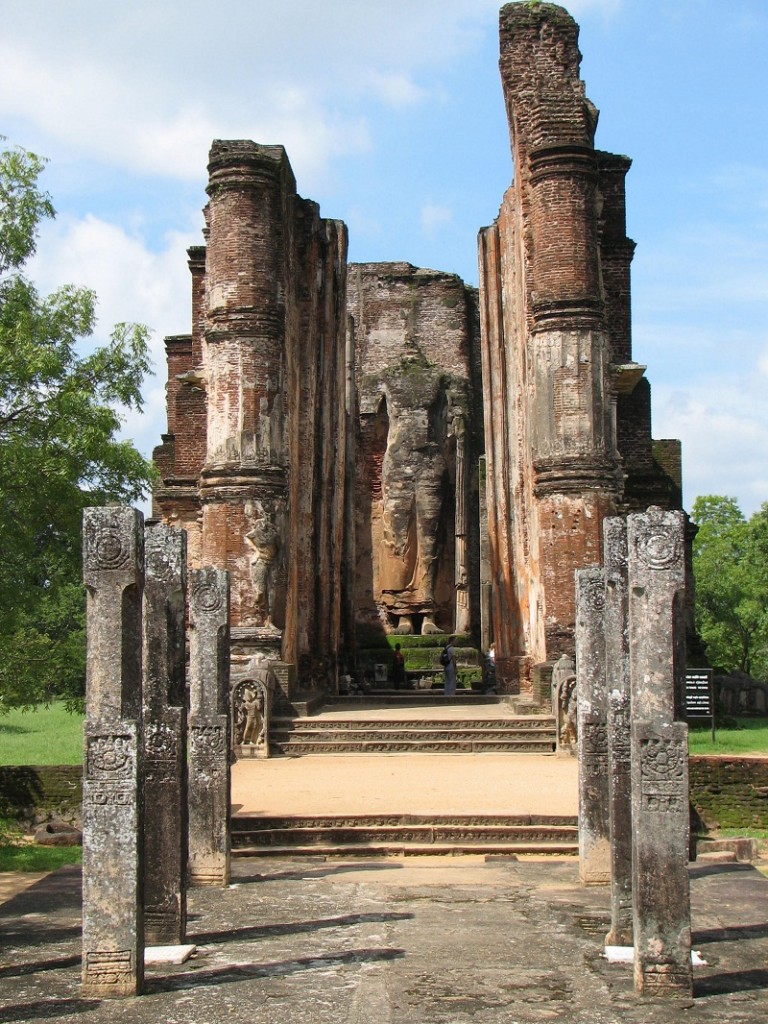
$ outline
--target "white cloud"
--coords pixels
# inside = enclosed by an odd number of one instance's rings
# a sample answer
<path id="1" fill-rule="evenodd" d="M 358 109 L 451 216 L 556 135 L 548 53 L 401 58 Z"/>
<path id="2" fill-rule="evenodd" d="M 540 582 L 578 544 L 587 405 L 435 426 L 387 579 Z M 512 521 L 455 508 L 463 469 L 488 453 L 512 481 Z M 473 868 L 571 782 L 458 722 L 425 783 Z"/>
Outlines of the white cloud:
<path id="1" fill-rule="evenodd" d="M 409 75 L 402 73 L 389 73 L 372 70 L 369 74 L 369 80 L 372 91 L 389 105 L 396 107 L 403 107 L 418 104 L 424 101 L 428 95 L 428 91 L 415 84 Z"/>
<path id="2" fill-rule="evenodd" d="M 308 175 L 322 171 L 333 158 L 364 151 L 370 144 L 367 124 L 359 109 L 362 101 L 373 94 L 390 106 L 401 107 L 421 102 L 427 91 L 414 80 L 420 70 L 438 67 L 459 52 L 475 45 L 492 22 L 493 0 L 421 0 L 417 6 L 405 0 L 369 4 L 340 0 L 319 6 L 309 0 L 288 0 L 281 4 L 253 4 L 244 0 L 219 0 L 215 8 L 206 0 L 179 0 L 161 3 L 136 0 L 125 6 L 95 0 L 53 6 L 40 0 L 0 0 L 4 32 L 0 47 L 0 118 L 25 121 L 62 149 L 128 169 L 186 179 L 198 176 L 212 137 L 243 137 L 286 144 L 297 172 Z"/>
<path id="3" fill-rule="evenodd" d="M 420 222 L 423 230 L 428 234 L 434 234 L 441 228 L 451 222 L 453 218 L 453 212 L 449 207 L 431 202 L 428 202 L 422 205 L 420 212 Z"/>
<path id="4" fill-rule="evenodd" d="M 696 496 L 708 494 L 723 494 L 737 497 L 743 512 L 749 516 L 768 497 L 768 425 L 764 413 L 764 382 L 749 374 L 727 379 L 712 378 L 697 381 L 695 388 L 662 385 L 653 387 L 653 433 L 655 437 L 676 437 L 682 441 L 685 506 L 690 509 Z"/>
<path id="5" fill-rule="evenodd" d="M 150 454 L 165 429 L 165 390 L 166 368 L 164 341 L 165 335 L 189 333 L 191 320 L 191 280 L 186 262 L 186 247 L 202 242 L 200 234 L 169 233 L 158 251 L 151 251 L 140 236 L 129 234 L 121 227 L 90 215 L 80 220 L 64 217 L 44 226 L 38 253 L 29 266 L 29 274 L 43 294 L 68 283 L 91 288 L 96 292 L 98 321 L 91 344 L 105 343 L 115 323 L 124 321 L 146 323 L 152 332 L 151 353 L 155 371 L 144 387 L 144 413 L 126 412 L 123 435 L 130 437 L 144 454 Z"/>
<path id="6" fill-rule="evenodd" d="M 71 154 L 130 170 L 187 180 L 198 177 L 212 138 L 248 138 L 285 144 L 302 186 L 313 191 L 334 160 L 367 151 L 372 135 L 361 106 L 373 96 L 394 109 L 410 108 L 442 90 L 440 76 L 456 58 L 473 52 L 496 33 L 499 0 L 330 0 L 320 6 L 312 0 L 284 0 L 279 4 L 231 0 L 137 0 L 120 5 L 102 0 L 75 0 L 57 5 L 45 0 L 0 0 L 0 120 L 25 124 L 47 154 Z M 573 14 L 592 9 L 614 10 L 617 0 L 573 0 Z"/>

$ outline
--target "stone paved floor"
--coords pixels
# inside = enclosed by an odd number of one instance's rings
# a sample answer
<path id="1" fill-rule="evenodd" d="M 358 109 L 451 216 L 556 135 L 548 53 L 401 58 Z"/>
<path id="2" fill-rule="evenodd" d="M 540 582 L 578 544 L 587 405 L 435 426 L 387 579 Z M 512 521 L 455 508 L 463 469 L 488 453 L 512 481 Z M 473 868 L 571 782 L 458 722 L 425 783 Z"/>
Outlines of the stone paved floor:
<path id="1" fill-rule="evenodd" d="M 532 1024 L 547 1021 L 569 1024 L 669 1024 L 683 1019 L 692 1023 L 764 1024 L 768 1013 L 768 880 L 749 865 L 713 865 L 692 868 L 695 946 L 709 963 L 696 971 L 696 1005 L 681 1016 L 680 1008 L 637 1003 L 632 992 L 631 967 L 607 964 L 600 954 L 608 919 L 607 889 L 579 887 L 576 861 L 484 861 L 479 858 L 347 862 L 285 859 L 234 862 L 234 884 L 226 890 L 194 890 L 190 895 L 190 937 L 201 947 L 196 958 L 184 966 L 151 969 L 143 997 L 114 1001 L 82 999 L 79 993 L 79 874 L 74 868 L 54 873 L 0 906 L 0 1022 L 81 1021 L 85 1024 L 263 1024 L 464 1024 Z"/>

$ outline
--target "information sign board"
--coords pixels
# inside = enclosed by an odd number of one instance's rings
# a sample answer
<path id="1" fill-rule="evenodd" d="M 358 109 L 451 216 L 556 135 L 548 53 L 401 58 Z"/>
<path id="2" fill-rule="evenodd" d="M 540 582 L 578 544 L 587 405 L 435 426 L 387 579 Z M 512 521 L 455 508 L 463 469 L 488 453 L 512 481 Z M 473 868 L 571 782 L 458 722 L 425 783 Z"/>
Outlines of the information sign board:
<path id="1" fill-rule="evenodd" d="M 713 686 L 713 669 L 705 669 L 687 668 L 685 674 L 685 713 L 686 719 L 711 719 L 713 743 L 715 739 L 715 708 Z"/>

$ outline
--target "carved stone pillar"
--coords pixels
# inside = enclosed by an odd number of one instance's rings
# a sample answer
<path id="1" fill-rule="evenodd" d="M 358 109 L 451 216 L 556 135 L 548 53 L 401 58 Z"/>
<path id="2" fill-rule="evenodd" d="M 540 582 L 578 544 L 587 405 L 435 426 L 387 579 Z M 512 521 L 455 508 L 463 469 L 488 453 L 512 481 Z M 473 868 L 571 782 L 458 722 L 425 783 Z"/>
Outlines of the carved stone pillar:
<path id="1" fill-rule="evenodd" d="M 456 602 L 454 632 L 458 634 L 468 634 L 471 629 L 468 552 L 468 517 L 467 513 L 468 497 L 468 488 L 466 458 L 466 423 L 462 413 L 457 411 L 453 423 L 453 431 L 456 443 L 455 463 L 455 572 Z"/>
<path id="2" fill-rule="evenodd" d="M 145 874 L 145 937 L 148 945 L 183 944 L 186 934 L 187 811 L 185 626 L 186 604 L 186 533 L 158 523 L 148 527 L 145 536 L 146 575 L 144 597 L 144 644 L 143 727 L 145 762 L 145 817 L 144 840 Z"/>
<path id="3" fill-rule="evenodd" d="M 687 726 L 675 718 L 678 696 L 684 677 L 684 606 L 685 602 L 684 513 L 650 508 L 647 513 L 628 516 L 628 564 L 629 628 L 632 728 L 633 907 L 635 960 L 635 989 L 640 995 L 679 998 L 687 1003 L 692 995 L 690 904 L 688 869 L 689 821 Z"/>
<path id="4" fill-rule="evenodd" d="M 142 600 L 144 578 L 143 517 L 135 510 L 111 507 L 85 509 L 83 524 L 83 574 L 87 592 L 86 717 L 84 735 L 83 810 L 83 896 L 82 995 L 99 998 L 136 995 L 142 991 L 144 967 L 142 864 L 143 805 L 142 800 L 143 762 L 141 736 Z"/>
<path id="5" fill-rule="evenodd" d="M 629 657 L 626 520 L 617 516 L 603 521 L 604 549 L 604 565 L 606 581 L 605 610 L 604 618 L 608 725 L 608 770 L 611 848 L 611 928 L 605 940 L 606 945 L 630 946 L 633 940 L 632 917 L 632 842 L 630 741 L 631 699 L 629 669 Z"/>
<path id="6" fill-rule="evenodd" d="M 225 886 L 229 883 L 230 865 L 230 748 L 229 681 L 229 578 L 225 571 L 206 567 L 189 573 L 190 691 L 189 748 L 189 880 L 191 885 Z"/>
<path id="7" fill-rule="evenodd" d="M 487 465 L 485 455 L 478 460 L 479 466 L 479 521 L 480 587 L 480 633 L 481 651 L 486 654 L 494 641 L 494 636 L 492 630 L 492 614 L 491 599 L 492 595 L 491 566 L 489 539 L 487 484 Z"/>
<path id="8" fill-rule="evenodd" d="M 604 573 L 602 569 L 590 568 L 576 571 L 576 677 L 578 709 L 579 800 L 579 833 L 580 877 L 583 884 L 597 884 L 610 882 L 610 829 L 608 787 L 607 697 L 605 667 L 605 640 L 603 623 L 604 603 Z"/>

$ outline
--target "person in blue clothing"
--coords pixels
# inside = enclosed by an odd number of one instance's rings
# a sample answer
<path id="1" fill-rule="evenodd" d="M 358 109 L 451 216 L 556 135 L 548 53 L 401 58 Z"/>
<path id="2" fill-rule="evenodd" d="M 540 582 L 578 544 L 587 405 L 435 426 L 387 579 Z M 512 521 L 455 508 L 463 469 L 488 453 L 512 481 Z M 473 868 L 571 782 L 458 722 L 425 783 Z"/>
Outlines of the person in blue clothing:
<path id="1" fill-rule="evenodd" d="M 456 672 L 456 657 L 454 645 L 455 641 L 455 637 L 451 636 L 448 641 L 441 656 L 441 662 L 443 666 L 444 676 L 444 696 L 454 696 L 456 692 L 457 675 Z"/>

